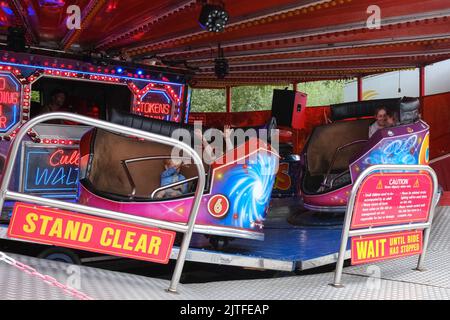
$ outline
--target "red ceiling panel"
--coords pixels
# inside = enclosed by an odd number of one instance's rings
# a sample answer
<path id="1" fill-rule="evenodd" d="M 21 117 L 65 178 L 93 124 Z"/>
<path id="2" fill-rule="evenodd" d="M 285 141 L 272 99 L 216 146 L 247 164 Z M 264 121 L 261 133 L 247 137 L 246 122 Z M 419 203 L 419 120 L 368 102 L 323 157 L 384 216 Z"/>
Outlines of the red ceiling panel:
<path id="1" fill-rule="evenodd" d="M 273 71 L 258 77 L 258 81 L 279 81 L 284 75 L 272 73 L 281 68 L 277 64 L 291 60 L 298 60 L 296 65 L 316 69 L 314 73 L 308 73 L 312 79 L 327 77 L 351 76 L 355 74 L 370 74 L 376 72 L 371 66 L 378 68 L 385 66 L 401 68 L 405 65 L 422 65 L 445 57 L 450 47 L 450 0 L 377 0 L 312 0 L 224 0 L 225 7 L 231 17 L 224 33 L 214 34 L 203 31 L 197 23 L 202 1 L 195 0 L 10 0 L 0 2 L 0 33 L 6 34 L 8 26 L 23 25 L 27 30 L 31 44 L 52 48 L 64 48 L 68 50 L 102 50 L 114 53 L 119 49 L 133 57 L 157 54 L 167 60 L 174 59 L 186 60 L 193 66 L 202 66 L 196 80 L 201 80 L 202 72 L 212 70 L 217 44 L 221 42 L 233 72 L 227 80 L 217 81 L 218 84 L 235 83 L 240 76 L 246 84 L 252 71 Z M 81 31 L 69 31 L 65 24 L 68 5 L 78 5 L 83 12 Z M 367 7 L 376 3 L 381 9 L 382 29 L 369 30 L 365 24 L 368 17 Z M 209 74 L 204 74 L 205 79 L 209 82 L 215 79 Z M 301 75 L 285 75 L 288 80 Z M 434 55 L 424 55 L 420 52 L 430 52 Z M 251 67 L 242 68 L 251 62 Z"/>

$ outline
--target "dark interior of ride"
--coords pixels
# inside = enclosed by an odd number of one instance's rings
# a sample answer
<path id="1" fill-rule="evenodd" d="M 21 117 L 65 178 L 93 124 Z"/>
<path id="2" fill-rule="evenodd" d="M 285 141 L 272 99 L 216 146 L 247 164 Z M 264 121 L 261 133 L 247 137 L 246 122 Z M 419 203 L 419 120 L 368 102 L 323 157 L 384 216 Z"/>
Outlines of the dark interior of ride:
<path id="1" fill-rule="evenodd" d="M 132 98 L 131 92 L 125 85 L 119 84 L 108 84 L 75 80 L 59 79 L 44 76 L 37 80 L 33 85 L 31 107 L 31 116 L 32 118 L 42 113 L 44 106 L 49 105 L 52 101 L 52 94 L 57 91 L 65 92 L 65 100 L 61 110 L 67 112 L 71 112 L 91 117 L 91 118 L 106 119 L 108 110 L 112 109 L 129 110 L 129 105 Z"/>
<path id="2" fill-rule="evenodd" d="M 370 143 L 368 135 L 369 127 L 374 121 L 373 116 L 378 107 L 383 107 L 396 113 L 399 121 L 398 126 L 418 121 L 420 104 L 418 98 L 384 99 L 331 105 L 331 124 L 324 125 L 316 127 L 309 138 L 303 153 L 303 168 L 302 191 L 306 194 L 320 194 L 332 191 L 352 183 L 348 166 L 364 152 L 365 147 Z M 379 139 L 375 134 L 370 139 Z"/>

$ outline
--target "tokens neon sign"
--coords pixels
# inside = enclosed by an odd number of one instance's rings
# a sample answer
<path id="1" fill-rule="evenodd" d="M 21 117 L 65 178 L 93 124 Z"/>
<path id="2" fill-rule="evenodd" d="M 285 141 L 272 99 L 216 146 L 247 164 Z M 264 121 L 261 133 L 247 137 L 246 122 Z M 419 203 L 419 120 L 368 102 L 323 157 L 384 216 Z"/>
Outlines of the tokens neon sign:
<path id="1" fill-rule="evenodd" d="M 134 111 L 138 114 L 151 118 L 164 119 L 168 120 L 172 113 L 172 102 L 171 100 L 165 91 L 154 90 L 150 90 L 141 97 L 140 96 L 140 101 L 134 107 Z"/>
<path id="2" fill-rule="evenodd" d="M 144 114 L 162 114 L 166 115 L 170 114 L 171 108 L 172 107 L 168 104 L 162 103 L 142 103 L 141 105 L 141 109 Z"/>

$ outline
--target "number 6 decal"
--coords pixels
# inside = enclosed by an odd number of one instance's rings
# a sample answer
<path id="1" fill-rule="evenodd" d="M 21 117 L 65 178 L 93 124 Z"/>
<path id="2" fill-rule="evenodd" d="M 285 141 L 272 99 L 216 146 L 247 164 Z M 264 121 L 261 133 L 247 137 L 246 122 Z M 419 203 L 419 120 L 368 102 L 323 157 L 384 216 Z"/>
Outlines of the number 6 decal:
<path id="1" fill-rule="evenodd" d="M 225 216 L 227 213 L 229 209 L 229 202 L 227 198 L 223 195 L 219 194 L 212 196 L 208 202 L 208 205 L 207 205 L 209 213 L 216 218 L 220 218 Z"/>

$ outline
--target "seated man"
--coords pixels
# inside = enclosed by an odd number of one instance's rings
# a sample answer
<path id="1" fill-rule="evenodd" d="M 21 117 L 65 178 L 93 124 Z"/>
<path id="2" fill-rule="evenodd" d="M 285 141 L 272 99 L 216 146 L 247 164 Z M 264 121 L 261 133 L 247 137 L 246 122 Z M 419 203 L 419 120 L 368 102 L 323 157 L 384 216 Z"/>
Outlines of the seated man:
<path id="1" fill-rule="evenodd" d="M 375 117 L 376 121 L 369 127 L 369 138 L 378 130 L 384 128 L 386 125 L 386 121 L 387 109 L 384 107 L 380 107 L 376 109 L 375 113 Z"/>

